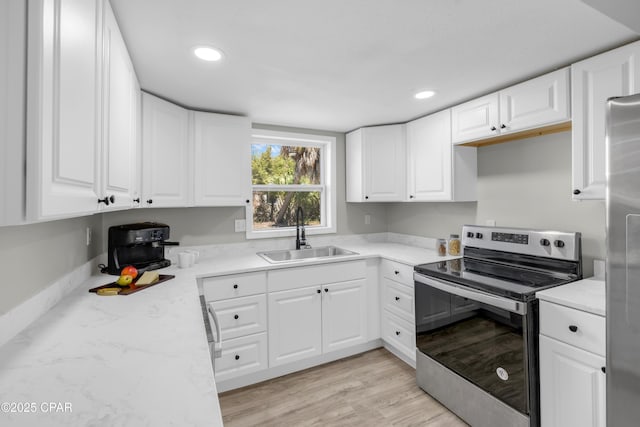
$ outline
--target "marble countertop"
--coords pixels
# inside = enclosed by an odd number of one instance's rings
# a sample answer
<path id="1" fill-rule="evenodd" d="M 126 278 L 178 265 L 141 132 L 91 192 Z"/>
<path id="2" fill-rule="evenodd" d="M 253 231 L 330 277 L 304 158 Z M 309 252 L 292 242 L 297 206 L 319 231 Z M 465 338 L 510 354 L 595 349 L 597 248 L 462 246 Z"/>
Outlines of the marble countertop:
<path id="1" fill-rule="evenodd" d="M 536 293 L 536 296 L 541 300 L 558 304 L 583 311 L 602 316 L 606 316 L 606 292 L 605 283 L 602 279 L 588 278 L 542 291 Z"/>
<path id="2" fill-rule="evenodd" d="M 204 327 L 196 282 L 199 277 L 322 263 L 331 261 L 296 262 L 272 265 L 248 249 L 243 253 L 220 255 L 202 260 L 191 268 L 181 269 L 174 266 L 160 270 L 160 274 L 176 274 L 174 279 L 128 296 L 101 297 L 88 292 L 90 288 L 110 282 L 115 276 L 94 275 L 26 329 L 0 348 L 0 425 L 23 426 L 45 425 L 50 426 L 88 425 L 95 426 L 210 426 L 223 425 Z M 438 257 L 434 250 L 393 243 L 363 243 L 339 246 L 355 251 L 358 255 L 339 258 L 345 260 L 380 256 L 410 265 L 452 258 Z"/>

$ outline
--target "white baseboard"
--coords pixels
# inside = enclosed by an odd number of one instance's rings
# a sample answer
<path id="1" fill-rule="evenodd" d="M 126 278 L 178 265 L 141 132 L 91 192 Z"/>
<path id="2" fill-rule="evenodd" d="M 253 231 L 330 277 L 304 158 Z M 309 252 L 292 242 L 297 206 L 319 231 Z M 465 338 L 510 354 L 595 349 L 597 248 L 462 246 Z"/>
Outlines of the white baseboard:
<path id="1" fill-rule="evenodd" d="M 254 384 L 291 373 L 361 353 L 378 348 L 382 347 L 382 342 L 379 338 L 372 341 L 349 348 L 294 362 L 284 365 L 271 368 L 239 377 L 226 380 L 220 382 L 216 381 L 216 387 L 219 393 Z"/>
<path id="2" fill-rule="evenodd" d="M 400 359 L 410 366 L 414 369 L 416 368 L 416 362 L 415 358 L 411 358 L 405 353 L 396 348 L 392 345 L 386 342 L 384 342 L 384 348 L 386 349 Z"/>
<path id="3" fill-rule="evenodd" d="M 0 316 L 0 347 L 14 337 L 47 312 L 54 306 L 90 277 L 97 262 L 98 256 L 77 268 L 49 285 L 37 294 Z"/>

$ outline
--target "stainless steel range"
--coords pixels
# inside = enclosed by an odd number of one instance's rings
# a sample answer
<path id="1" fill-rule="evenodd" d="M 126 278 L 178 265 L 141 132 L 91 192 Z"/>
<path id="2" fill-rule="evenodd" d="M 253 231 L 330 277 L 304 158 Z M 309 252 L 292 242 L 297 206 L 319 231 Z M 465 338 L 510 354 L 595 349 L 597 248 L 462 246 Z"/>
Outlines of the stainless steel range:
<path id="1" fill-rule="evenodd" d="M 494 427 L 539 426 L 538 329 L 538 303 L 534 292 L 582 279 L 581 234 L 576 233 L 465 225 L 463 229 L 464 256 L 458 259 L 415 266 L 415 295 L 417 382 L 420 387 L 474 427 Z"/>

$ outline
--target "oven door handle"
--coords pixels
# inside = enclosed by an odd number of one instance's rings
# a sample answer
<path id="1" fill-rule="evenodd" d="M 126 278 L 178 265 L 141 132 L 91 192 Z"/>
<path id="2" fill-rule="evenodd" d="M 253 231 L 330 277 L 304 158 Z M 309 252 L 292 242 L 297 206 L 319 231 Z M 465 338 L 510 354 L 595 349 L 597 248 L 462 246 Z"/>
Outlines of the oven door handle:
<path id="1" fill-rule="evenodd" d="M 433 287 L 447 293 L 453 294 L 471 300 L 500 308 L 508 311 L 522 315 L 526 314 L 527 309 L 524 303 L 501 297 L 489 294 L 476 290 L 468 288 L 464 288 L 425 276 L 414 272 L 414 281 Z"/>

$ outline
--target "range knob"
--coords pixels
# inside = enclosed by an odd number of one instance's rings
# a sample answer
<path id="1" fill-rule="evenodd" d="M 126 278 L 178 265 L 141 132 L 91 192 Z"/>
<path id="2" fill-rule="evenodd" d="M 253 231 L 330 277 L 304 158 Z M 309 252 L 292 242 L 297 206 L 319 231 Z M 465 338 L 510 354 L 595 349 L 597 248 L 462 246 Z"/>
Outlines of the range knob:
<path id="1" fill-rule="evenodd" d="M 550 246 L 550 241 L 548 239 L 544 238 L 540 240 L 540 245 L 545 246 Z"/>
<path id="2" fill-rule="evenodd" d="M 483 234 L 478 232 L 478 233 L 475 234 L 475 237 L 479 239 L 482 239 L 483 238 Z"/>
<path id="3" fill-rule="evenodd" d="M 468 238 L 472 238 L 474 237 L 474 233 L 472 232 L 467 232 L 467 236 Z"/>
<path id="4" fill-rule="evenodd" d="M 554 246 L 558 248 L 562 248 L 566 245 L 565 244 L 562 240 L 555 240 L 554 242 Z"/>

